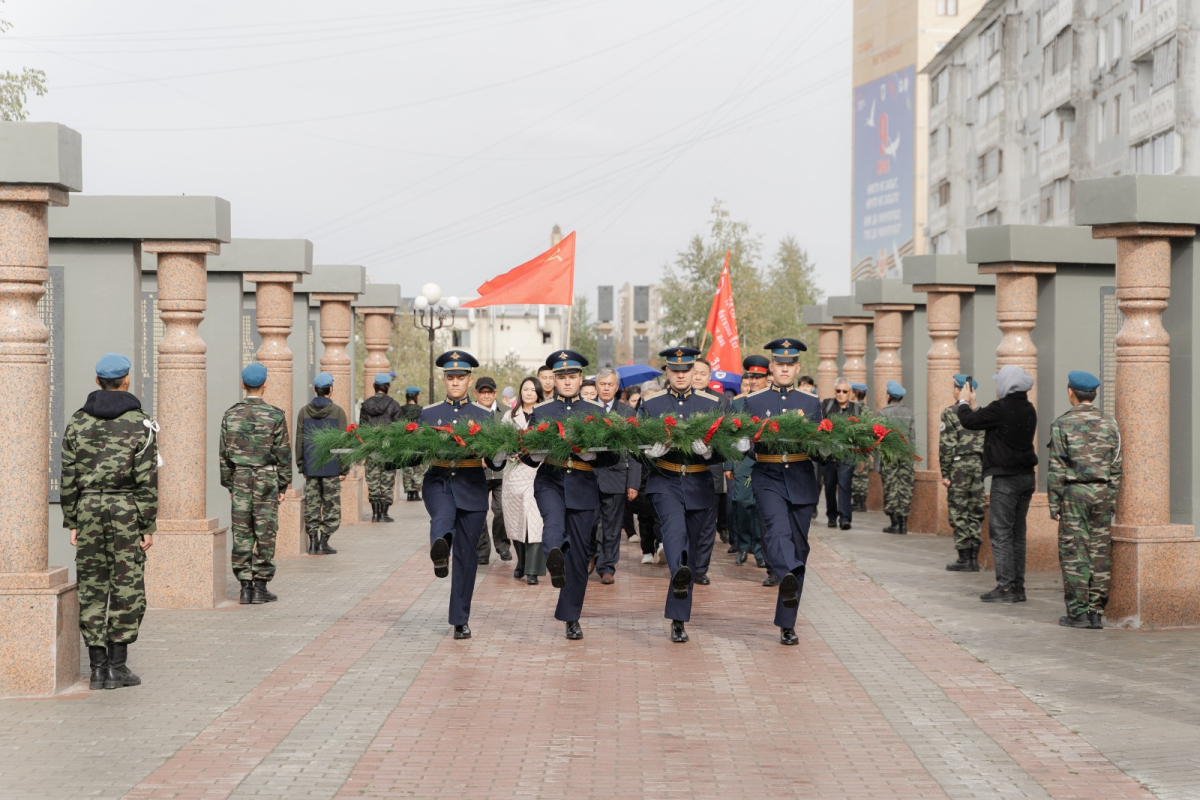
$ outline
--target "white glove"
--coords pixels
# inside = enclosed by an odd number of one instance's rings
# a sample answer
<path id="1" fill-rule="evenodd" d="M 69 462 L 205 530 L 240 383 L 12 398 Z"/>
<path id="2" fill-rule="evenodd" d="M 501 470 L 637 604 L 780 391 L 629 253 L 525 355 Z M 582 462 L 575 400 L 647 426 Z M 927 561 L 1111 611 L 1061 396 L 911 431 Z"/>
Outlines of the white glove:
<path id="1" fill-rule="evenodd" d="M 713 453 L 711 448 L 701 440 L 695 440 L 691 445 L 691 451 L 702 458 L 707 459 L 711 457 Z"/>
<path id="2" fill-rule="evenodd" d="M 546 457 L 546 453 L 536 453 L 534 454 L 530 454 L 530 458 L 536 463 L 542 463 Z"/>
<path id="3" fill-rule="evenodd" d="M 734 447 L 740 452 L 744 453 L 749 452 L 752 446 L 748 437 L 742 437 L 735 442 Z"/>
<path id="4" fill-rule="evenodd" d="M 651 458 L 660 458 L 668 452 L 669 448 L 666 443 L 656 443 L 647 450 L 647 456 Z"/>
<path id="5" fill-rule="evenodd" d="M 596 453 L 586 451 L 578 454 L 578 458 L 583 461 L 588 462 L 595 460 L 596 456 Z"/>

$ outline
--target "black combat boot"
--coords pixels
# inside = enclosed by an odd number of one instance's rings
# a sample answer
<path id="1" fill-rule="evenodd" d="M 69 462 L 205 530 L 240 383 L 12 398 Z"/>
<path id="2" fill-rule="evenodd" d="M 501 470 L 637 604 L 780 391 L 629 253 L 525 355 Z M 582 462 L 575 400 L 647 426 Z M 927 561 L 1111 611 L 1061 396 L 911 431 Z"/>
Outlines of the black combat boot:
<path id="1" fill-rule="evenodd" d="M 977 544 L 972 546 L 970 556 L 970 572 L 980 572 L 980 566 L 978 562 L 978 557 L 980 546 Z"/>
<path id="2" fill-rule="evenodd" d="M 278 597 L 267 589 L 267 580 L 259 578 L 253 581 L 253 591 L 252 604 L 260 604 L 277 601 Z"/>
<path id="3" fill-rule="evenodd" d="M 318 555 L 318 535 L 315 533 L 308 533 L 308 542 L 307 555 Z"/>
<path id="4" fill-rule="evenodd" d="M 381 514 L 381 505 L 379 501 L 373 501 L 370 502 L 372 510 L 372 515 L 371 522 L 374 523 L 380 522 Z"/>
<path id="5" fill-rule="evenodd" d="M 896 515 L 889 514 L 891 524 L 889 526 L 882 529 L 882 532 L 891 534 L 892 533 L 896 533 L 897 527 L 897 519 Z"/>
<path id="6" fill-rule="evenodd" d="M 391 504 L 380 501 L 380 521 L 386 523 L 392 523 L 396 521 L 391 517 L 388 512 Z"/>
<path id="7" fill-rule="evenodd" d="M 958 550 L 958 560 L 946 565 L 946 571 L 971 571 L 970 565 L 971 563 L 971 547 Z"/>
<path id="8" fill-rule="evenodd" d="M 253 584 L 252 580 L 240 580 L 241 588 L 239 599 L 239 604 L 251 604 L 253 601 Z"/>
<path id="9" fill-rule="evenodd" d="M 115 689 L 140 685 L 140 679 L 136 674 L 132 673 L 126 665 L 128 644 L 110 643 L 108 647 L 108 673 L 104 685 L 104 689 Z"/>
<path id="10" fill-rule="evenodd" d="M 88 650 L 90 666 L 90 689 L 95 690 L 104 689 L 108 678 L 109 661 L 107 648 L 103 646 L 89 646 Z"/>
<path id="11" fill-rule="evenodd" d="M 907 535 L 907 517 L 897 515 L 897 529 L 895 532 L 900 535 Z"/>
<path id="12" fill-rule="evenodd" d="M 413 495 L 413 500 L 416 501 L 421 501 L 421 497 L 420 492 L 419 490 L 414 490 Z"/>
<path id="13" fill-rule="evenodd" d="M 317 552 L 322 555 L 335 554 L 339 551 L 328 546 L 329 535 L 323 533 L 320 537 L 318 544 Z"/>

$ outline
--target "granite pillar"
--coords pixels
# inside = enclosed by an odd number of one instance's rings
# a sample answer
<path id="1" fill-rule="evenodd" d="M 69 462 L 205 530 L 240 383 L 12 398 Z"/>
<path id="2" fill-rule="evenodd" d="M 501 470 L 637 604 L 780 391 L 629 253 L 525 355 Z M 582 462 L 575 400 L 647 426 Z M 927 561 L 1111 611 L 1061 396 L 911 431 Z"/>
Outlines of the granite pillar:
<path id="1" fill-rule="evenodd" d="M 351 406 L 351 383 L 353 379 L 353 366 L 346 349 L 353 334 L 353 315 L 350 304 L 358 296 L 354 294 L 312 294 L 320 304 L 320 332 L 324 351 L 320 361 L 321 371 L 330 373 L 334 380 L 331 399 L 346 412 L 348 420 L 353 417 L 354 410 Z M 342 484 L 342 523 L 347 525 L 361 522 L 361 499 L 364 480 L 362 466 L 355 466 Z"/>
<path id="2" fill-rule="evenodd" d="M 374 376 L 379 373 L 389 372 L 391 367 L 386 353 L 391 345 L 391 336 L 395 311 L 394 307 L 377 308 L 367 307 L 359 307 L 355 310 L 364 316 L 364 341 L 367 352 L 364 363 L 364 399 L 374 395 Z"/>
<path id="3" fill-rule="evenodd" d="M 1093 237 L 1117 240 L 1116 298 L 1124 320 L 1116 339 L 1116 379 L 1115 414 L 1122 435 L 1123 475 L 1113 528 L 1112 588 L 1106 618 L 1115 623 L 1133 627 L 1194 626 L 1200 624 L 1200 605 L 1197 601 L 1196 567 L 1200 565 L 1200 544 L 1191 525 L 1171 524 L 1170 338 L 1161 321 L 1171 289 L 1171 238 L 1194 238 L 1195 226 L 1178 224 L 1129 223 L 1094 226 Z"/>
<path id="4" fill-rule="evenodd" d="M 255 359 L 268 369 L 268 377 L 264 397 L 266 402 L 284 411 L 290 438 L 295 436 L 293 408 L 293 353 L 287 342 L 293 327 L 293 303 L 294 285 L 300 277 L 297 273 L 246 273 L 243 280 L 256 284 L 256 321 L 261 343 Z M 307 537 L 304 530 L 301 485 L 292 484 L 286 493 L 279 507 L 276 547 L 276 556 L 282 558 L 304 556 L 307 552 Z"/>
<path id="5" fill-rule="evenodd" d="M 833 398 L 836 379 L 839 375 L 837 361 L 840 347 L 841 325 L 821 325 L 812 327 L 818 331 L 818 350 L 817 391 L 818 397 L 822 400 Z"/>
<path id="6" fill-rule="evenodd" d="M 867 326 L 874 321 L 870 318 L 855 318 L 838 318 L 834 320 L 841 323 L 843 328 L 842 341 L 842 350 L 845 356 L 845 360 L 840 374 L 852 382 L 867 383 L 867 367 L 864 359 L 867 348 Z"/>
<path id="7" fill-rule="evenodd" d="M 206 421 L 207 413 L 207 348 L 198 331 L 207 305 L 207 255 L 219 253 L 219 243 L 204 241 L 145 241 L 143 251 L 158 254 L 159 315 L 164 329 L 158 349 L 158 407 L 160 467 L 158 533 L 146 567 L 147 601 L 151 607 L 190 608 L 211 608 L 224 599 L 226 551 L 226 531 L 215 518 L 206 517 L 206 473 L 200 466 L 207 463 Z"/>
<path id="8" fill-rule="evenodd" d="M 0 426 L 0 439 L 6 442 L 5 458 L 0 461 L 0 621 L 0 697 L 49 695 L 65 690 L 79 679 L 80 634 L 77 585 L 69 582 L 66 567 L 50 568 L 48 557 L 48 506 L 49 438 L 48 420 L 49 396 L 48 332 L 37 313 L 37 303 L 44 294 L 49 268 L 48 206 L 68 204 L 67 190 L 47 185 L 0 184 L 0 320 L 0 383 L 10 397 L 21 401 L 9 403 Z M 61 528 L 54 535 L 67 536 Z"/>
<path id="9" fill-rule="evenodd" d="M 914 305 L 870 304 L 863 307 L 867 310 L 873 311 L 875 315 L 874 324 L 876 355 L 874 367 L 874 409 L 880 411 L 887 403 L 886 383 L 891 379 L 903 385 L 903 365 L 899 352 L 902 344 L 903 312 L 913 312 Z"/>

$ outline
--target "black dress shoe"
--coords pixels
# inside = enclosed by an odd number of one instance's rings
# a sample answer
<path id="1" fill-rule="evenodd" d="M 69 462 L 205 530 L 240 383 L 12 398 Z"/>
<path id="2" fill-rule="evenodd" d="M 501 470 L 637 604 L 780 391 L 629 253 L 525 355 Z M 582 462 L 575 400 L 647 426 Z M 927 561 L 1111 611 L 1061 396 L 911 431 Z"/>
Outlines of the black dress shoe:
<path id="1" fill-rule="evenodd" d="M 727 549 L 727 554 L 734 554 L 740 552 L 738 547 L 735 543 Z"/>
<path id="2" fill-rule="evenodd" d="M 827 523 L 827 528 L 837 528 L 838 524 L 836 519 L 829 519 Z"/>
<path id="3" fill-rule="evenodd" d="M 998 586 L 990 592 L 980 595 L 980 599 L 984 602 L 1001 603 L 1013 603 L 1018 602 L 1015 592 L 1009 589 Z"/>
<path id="4" fill-rule="evenodd" d="M 671 639 L 673 643 L 684 643 L 688 642 L 689 638 L 683 622 L 673 620 L 671 627 Z"/>
<path id="5" fill-rule="evenodd" d="M 1027 600 L 1026 594 L 1024 588 L 1013 589 L 1013 594 L 1016 602 L 1026 602 Z"/>
<path id="6" fill-rule="evenodd" d="M 747 552 L 739 552 L 735 560 L 735 564 L 740 566 L 747 562 L 748 556 Z"/>
<path id="7" fill-rule="evenodd" d="M 454 640 L 471 638 L 472 634 L 468 625 L 465 624 L 461 625 L 456 625 L 454 628 Z"/>
<path id="8" fill-rule="evenodd" d="M 1100 612 L 1088 612 L 1089 627 L 1092 629 L 1103 629 L 1102 616 Z"/>
<path id="9" fill-rule="evenodd" d="M 434 566 L 435 577 L 444 578 L 448 576 L 449 572 L 449 567 L 450 549 L 449 542 L 443 537 L 438 537 L 431 546 L 430 557 Z"/>
<path id="10" fill-rule="evenodd" d="M 513 557 L 510 550 L 505 550 L 500 553 L 500 557 L 503 562 L 511 561 Z"/>
<path id="11" fill-rule="evenodd" d="M 762 583 L 762 586 L 767 587 L 775 587 L 779 585 L 778 579 L 773 573 L 769 573 Z"/>
<path id="12" fill-rule="evenodd" d="M 538 585 L 538 576 L 533 575 L 526 576 L 526 581 L 527 585 Z"/>
<path id="13" fill-rule="evenodd" d="M 782 577 L 779 586 L 779 594 L 782 600 L 783 607 L 791 609 L 797 608 L 799 603 L 799 584 L 798 580 L 794 574 L 789 572 Z"/>
<path id="14" fill-rule="evenodd" d="M 793 646 L 799 644 L 799 640 L 793 628 L 781 628 L 780 643 L 786 646 Z"/>
<path id="15" fill-rule="evenodd" d="M 555 547 L 548 552 L 546 558 L 546 563 L 547 571 L 551 579 L 552 586 L 555 588 L 561 588 L 566 585 L 565 572 L 565 556 L 560 548 Z"/>
<path id="16" fill-rule="evenodd" d="M 680 566 L 673 576 L 671 582 L 672 592 L 675 599 L 685 599 L 688 597 L 692 580 L 692 573 L 689 567 L 685 566 Z"/>
<path id="17" fill-rule="evenodd" d="M 478 566 L 485 566 L 489 564 L 491 560 L 487 559 L 478 559 L 477 562 Z"/>
<path id="18" fill-rule="evenodd" d="M 580 625 L 578 621 L 568 621 L 566 624 L 566 638 L 569 640 L 579 640 L 583 638 L 583 633 Z"/>
<path id="19" fill-rule="evenodd" d="M 851 529 L 851 522 L 845 519 L 840 522 L 840 529 L 844 531 Z"/>
<path id="20" fill-rule="evenodd" d="M 1091 627 L 1089 619 L 1087 614 L 1080 614 L 1075 616 L 1065 615 L 1059 618 L 1058 625 L 1065 627 L 1078 628 L 1087 629 Z"/>
<path id="21" fill-rule="evenodd" d="M 513 576 L 514 580 L 523 577 L 523 568 L 518 566 L 518 567 L 514 569 Z"/>
<path id="22" fill-rule="evenodd" d="M 760 557 L 756 556 L 755 559 L 756 563 L 756 567 L 761 568 L 765 568 L 766 564 L 764 559 Z"/>
<path id="23" fill-rule="evenodd" d="M 699 574 L 695 576 L 694 581 L 695 585 L 696 584 L 708 586 L 711 582 L 706 572 L 703 574 Z"/>

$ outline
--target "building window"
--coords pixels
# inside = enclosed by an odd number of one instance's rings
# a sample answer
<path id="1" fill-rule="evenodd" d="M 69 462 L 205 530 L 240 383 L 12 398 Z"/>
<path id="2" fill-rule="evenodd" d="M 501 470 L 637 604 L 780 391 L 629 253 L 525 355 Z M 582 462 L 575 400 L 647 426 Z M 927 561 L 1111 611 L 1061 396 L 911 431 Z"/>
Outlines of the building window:
<path id="1" fill-rule="evenodd" d="M 958 9 L 958 0 L 936 0 L 936 14 L 939 16 L 956 16 Z"/>
<path id="2" fill-rule="evenodd" d="M 466 348 L 470 347 L 470 330 L 452 330 L 452 347 L 459 348 Z"/>
<path id="3" fill-rule="evenodd" d="M 976 227 L 991 227 L 1001 225 L 999 209 L 992 209 L 976 217 Z"/>
<path id="4" fill-rule="evenodd" d="M 1002 44 L 1002 26 L 999 19 L 988 26 L 980 35 L 980 44 L 981 62 L 985 63 L 994 55 L 1000 51 Z"/>
<path id="5" fill-rule="evenodd" d="M 1099 111 L 1097 117 L 1097 142 L 1103 142 L 1109 129 L 1109 122 L 1108 118 L 1109 110 L 1109 105 L 1106 101 L 1102 101 L 1099 107 Z"/>
<path id="6" fill-rule="evenodd" d="M 1040 152 L 1045 152 L 1069 137 L 1074 133 L 1074 120 L 1073 113 L 1055 109 L 1041 118 L 1040 133 Z"/>
<path id="7" fill-rule="evenodd" d="M 544 331 L 542 334 L 542 344 L 551 344 L 551 339 L 552 333 Z"/>
<path id="8" fill-rule="evenodd" d="M 951 195 L 951 186 L 948 180 L 943 179 L 936 186 L 932 194 L 932 198 L 934 208 L 942 208 L 949 204 Z"/>
<path id="9" fill-rule="evenodd" d="M 983 124 L 1002 113 L 1004 109 L 1004 95 L 1002 85 L 998 84 L 993 86 L 985 92 L 979 95 L 977 102 L 977 123 Z"/>
<path id="10" fill-rule="evenodd" d="M 1112 98 L 1112 125 L 1111 129 L 1113 138 L 1118 137 L 1121 133 L 1122 128 L 1121 117 L 1121 112 L 1122 106 L 1120 93 Z"/>
<path id="11" fill-rule="evenodd" d="M 1043 74 L 1048 75 L 1056 75 L 1069 68 L 1071 61 L 1071 28 L 1067 27 L 1054 38 L 1044 49 Z"/>
<path id="12" fill-rule="evenodd" d="M 1174 82 L 1177 76 L 1177 41 L 1174 37 L 1153 49 L 1153 67 L 1151 92 L 1155 91 Z"/>
<path id="13" fill-rule="evenodd" d="M 1179 137 L 1175 131 L 1171 130 L 1130 148 L 1130 172 L 1138 174 L 1172 174 L 1177 170 L 1179 163 Z"/>
<path id="14" fill-rule="evenodd" d="M 949 69 L 943 69 L 933 78 L 930 84 L 930 105 L 935 106 L 949 98 Z"/>
<path id="15" fill-rule="evenodd" d="M 1073 199 L 1073 182 L 1068 178 L 1061 178 L 1042 188 L 1040 194 L 1040 223 L 1047 223 L 1052 222 L 1056 216 L 1067 212 L 1071 206 Z"/>
<path id="16" fill-rule="evenodd" d="M 930 252 L 933 254 L 946 254 L 951 252 L 950 245 L 950 238 L 948 232 L 942 232 L 930 238 Z"/>
<path id="17" fill-rule="evenodd" d="M 977 157 L 977 166 L 976 179 L 980 185 L 986 184 L 995 179 L 1002 172 L 1003 162 L 1002 151 L 998 148 L 994 148 Z"/>

